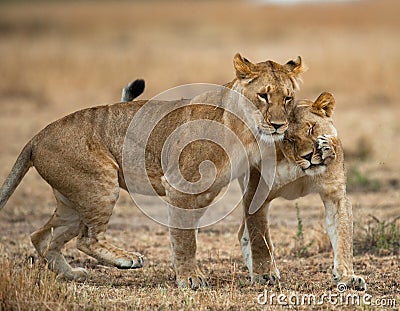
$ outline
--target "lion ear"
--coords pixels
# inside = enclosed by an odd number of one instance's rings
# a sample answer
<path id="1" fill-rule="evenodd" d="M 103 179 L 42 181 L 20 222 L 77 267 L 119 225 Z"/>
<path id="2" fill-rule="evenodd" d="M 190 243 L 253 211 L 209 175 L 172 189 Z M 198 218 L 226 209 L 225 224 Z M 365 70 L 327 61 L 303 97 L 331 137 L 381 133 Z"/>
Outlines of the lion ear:
<path id="1" fill-rule="evenodd" d="M 335 100 L 332 94 L 327 92 L 323 92 L 316 100 L 312 105 L 312 108 L 313 112 L 324 117 L 324 116 L 331 117 L 333 113 L 335 104 Z"/>
<path id="2" fill-rule="evenodd" d="M 233 62 L 236 73 L 236 77 L 243 82 L 248 83 L 250 83 L 253 79 L 257 77 L 257 73 L 253 71 L 252 70 L 251 68 L 253 64 L 248 60 L 247 59 L 242 57 L 238 52 L 234 57 Z"/>
<path id="3" fill-rule="evenodd" d="M 302 82 L 301 75 L 308 70 L 308 67 L 305 65 L 300 56 L 298 56 L 296 60 L 291 60 L 287 62 L 284 66 L 289 73 L 290 74 L 294 89 L 297 90 L 299 89 L 299 84 Z"/>

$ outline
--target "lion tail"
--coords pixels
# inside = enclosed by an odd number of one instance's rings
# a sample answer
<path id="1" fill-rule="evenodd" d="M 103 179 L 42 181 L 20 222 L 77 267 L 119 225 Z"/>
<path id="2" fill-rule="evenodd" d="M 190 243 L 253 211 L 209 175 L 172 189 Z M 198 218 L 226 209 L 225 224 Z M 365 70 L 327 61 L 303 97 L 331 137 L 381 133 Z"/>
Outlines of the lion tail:
<path id="1" fill-rule="evenodd" d="M 20 183 L 23 178 L 33 164 L 31 159 L 32 147 L 32 142 L 30 141 L 23 149 L 6 179 L 0 189 L 0 210 L 4 206 L 15 190 Z"/>
<path id="2" fill-rule="evenodd" d="M 121 100 L 123 102 L 127 102 L 131 101 L 143 93 L 145 86 L 145 81 L 142 79 L 136 79 L 128 84 L 122 91 Z"/>

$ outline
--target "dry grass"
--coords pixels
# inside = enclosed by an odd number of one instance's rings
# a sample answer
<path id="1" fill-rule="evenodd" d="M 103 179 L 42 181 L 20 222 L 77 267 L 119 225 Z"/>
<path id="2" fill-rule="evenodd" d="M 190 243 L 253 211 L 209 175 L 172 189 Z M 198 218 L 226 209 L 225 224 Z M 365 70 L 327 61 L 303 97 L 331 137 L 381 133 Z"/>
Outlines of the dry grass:
<path id="1" fill-rule="evenodd" d="M 277 6 L 261 6 L 243 2 L 213 1 L 192 2 L 176 1 L 62 2 L 0 3 L 0 108 L 0 180 L 4 180 L 23 145 L 38 131 L 51 121 L 77 109 L 118 101 L 121 87 L 135 77 L 146 78 L 147 87 L 143 97 L 148 98 L 176 85 L 195 82 L 224 83 L 233 78 L 232 57 L 238 51 L 254 61 L 270 59 L 282 62 L 301 54 L 310 68 L 298 98 L 315 98 L 323 91 L 332 91 L 337 101 L 335 119 L 345 150 L 349 151 L 347 165 L 353 177 L 350 196 L 353 203 L 356 235 L 355 270 L 366 277 L 369 293 L 375 298 L 396 298 L 400 307 L 400 272 L 398 249 L 388 252 L 377 246 L 377 240 L 399 246 L 390 237 L 391 231 L 379 231 L 382 222 L 389 223 L 399 216 L 400 127 L 398 121 L 399 112 L 400 20 L 397 13 L 400 8 L 398 0 L 373 0 L 331 5 Z M 107 232 L 111 240 L 122 247 L 144 253 L 147 259 L 146 267 L 136 271 L 123 271 L 99 265 L 75 249 L 73 241 L 67 245 L 65 253 L 71 265 L 87 267 L 90 272 L 89 280 L 83 284 L 56 281 L 37 256 L 29 240 L 29 234 L 45 222 L 55 207 L 50 189 L 35 172 L 30 172 L 0 215 L 0 310 L 71 310 L 132 309 L 245 310 L 260 309 L 256 299 L 265 287 L 250 285 L 236 237 L 241 213 L 237 210 L 218 224 L 199 233 L 199 261 L 210 278 L 211 288 L 196 292 L 176 290 L 171 265 L 167 230 L 150 221 L 134 207 L 125 193 L 120 199 Z M 317 196 L 309 196 L 294 203 L 281 200 L 274 201 L 271 218 L 277 259 L 282 276 L 280 285 L 269 289 L 275 293 L 322 293 L 333 289 L 329 272 L 332 265 L 331 247 L 324 231 L 322 204 Z M 299 220 L 296 216 L 295 203 L 299 206 L 303 237 L 299 239 Z M 317 308 L 340 310 L 344 308 L 325 304 Z M 371 189 L 371 182 L 380 184 L 378 189 Z M 372 221 L 371 214 L 380 222 Z M 263 306 L 267 310 L 275 307 Z"/>
<path id="2" fill-rule="evenodd" d="M 174 310 L 256 310 L 262 308 L 257 303 L 257 297 L 265 291 L 263 286 L 250 285 L 246 269 L 239 254 L 233 229 L 218 225 L 213 231 L 205 230 L 200 238 L 202 243 L 199 251 L 200 263 L 209 276 L 210 288 L 197 291 L 179 290 L 175 287 L 173 273 L 169 261 L 169 250 L 166 231 L 160 231 L 141 242 L 141 247 L 147 248 L 148 261 L 145 267 L 139 270 L 119 270 L 115 268 L 103 266 L 77 252 L 69 245 L 66 251 L 67 257 L 73 264 L 86 267 L 90 272 L 89 279 L 84 283 L 67 282 L 56 280 L 54 276 L 35 255 L 28 257 L 26 249 L 17 246 L 13 249 L 21 255 L 0 258 L 0 293 L 1 309 L 6 310 L 104 310 L 130 310 L 145 309 Z M 282 280 L 279 285 L 265 288 L 271 293 L 284 294 L 288 295 L 292 293 L 321 295 L 325 293 L 334 292 L 334 287 L 327 272 L 331 267 L 332 260 L 330 251 L 315 252 L 310 250 L 306 258 L 287 255 L 277 257 L 278 265 L 282 273 Z M 375 299 L 399 297 L 397 272 L 400 268 L 398 257 L 388 255 L 384 257 L 370 254 L 366 254 L 355 257 L 355 268 L 365 274 L 370 287 L 368 291 Z M 121 242 L 132 239 L 136 234 L 132 232 L 124 235 L 112 229 L 109 234 Z M 343 310 L 346 306 L 330 306 L 334 309 Z M 140 228 L 138 232 L 145 233 L 146 229 Z M 267 311 L 275 307 L 266 305 Z M 298 307 L 307 311 L 308 306 Z M 305 235 L 309 235 L 309 230 L 305 228 Z M 328 302 L 323 308 L 329 308 Z M 347 308 L 352 311 L 353 306 Z"/>

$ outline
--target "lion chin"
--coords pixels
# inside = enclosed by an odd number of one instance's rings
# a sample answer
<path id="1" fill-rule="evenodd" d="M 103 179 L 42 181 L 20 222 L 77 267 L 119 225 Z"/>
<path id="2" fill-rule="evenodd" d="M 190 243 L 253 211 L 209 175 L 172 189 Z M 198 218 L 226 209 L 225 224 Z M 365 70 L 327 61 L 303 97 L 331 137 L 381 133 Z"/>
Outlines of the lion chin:
<path id="1" fill-rule="evenodd" d="M 267 133 L 260 129 L 258 129 L 258 132 L 260 140 L 268 144 L 273 144 L 276 142 L 282 141 L 284 137 L 284 134 L 274 133 L 273 134 Z"/>
<path id="2" fill-rule="evenodd" d="M 311 176 L 315 176 L 323 174 L 326 170 L 326 165 L 313 165 L 308 168 L 303 170 L 306 175 Z"/>

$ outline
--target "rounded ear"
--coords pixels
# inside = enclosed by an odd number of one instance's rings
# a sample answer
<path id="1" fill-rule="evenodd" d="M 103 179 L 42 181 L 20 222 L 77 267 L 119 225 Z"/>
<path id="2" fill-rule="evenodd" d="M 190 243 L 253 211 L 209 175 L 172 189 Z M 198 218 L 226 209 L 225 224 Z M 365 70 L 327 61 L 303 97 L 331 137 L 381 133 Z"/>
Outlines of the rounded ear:
<path id="1" fill-rule="evenodd" d="M 236 77 L 240 80 L 242 80 L 245 82 L 250 83 L 257 75 L 256 73 L 252 71 L 251 67 L 253 64 L 245 58 L 243 58 L 238 52 L 234 57 L 233 62 L 236 73 Z"/>
<path id="2" fill-rule="evenodd" d="M 301 76 L 302 73 L 307 72 L 308 68 L 304 63 L 301 57 L 299 55 L 296 60 L 291 60 L 287 62 L 284 66 L 289 73 L 290 74 L 294 89 L 297 90 L 299 89 L 299 85 L 302 81 Z"/>
<path id="3" fill-rule="evenodd" d="M 296 75 L 298 75 L 305 72 L 308 68 L 304 63 L 301 57 L 299 56 L 295 59 L 297 60 L 289 60 L 285 65 L 285 66 L 288 70 Z"/>
<path id="4" fill-rule="evenodd" d="M 324 117 L 324 116 L 331 117 L 333 113 L 335 104 L 335 100 L 332 94 L 327 92 L 323 92 L 316 100 L 312 105 L 312 108 L 313 112 Z"/>

